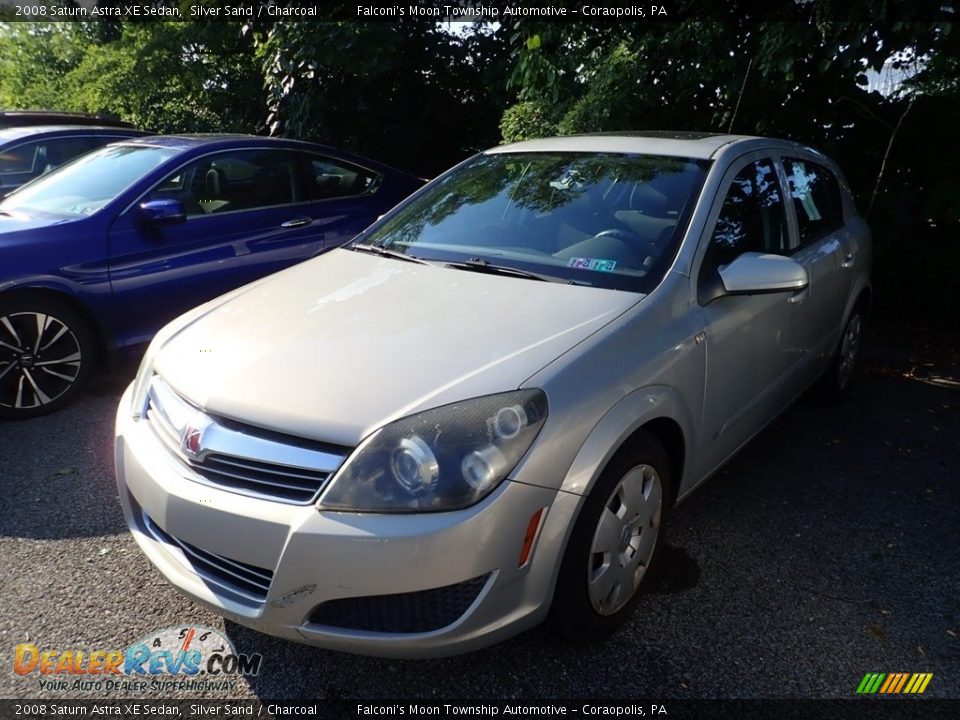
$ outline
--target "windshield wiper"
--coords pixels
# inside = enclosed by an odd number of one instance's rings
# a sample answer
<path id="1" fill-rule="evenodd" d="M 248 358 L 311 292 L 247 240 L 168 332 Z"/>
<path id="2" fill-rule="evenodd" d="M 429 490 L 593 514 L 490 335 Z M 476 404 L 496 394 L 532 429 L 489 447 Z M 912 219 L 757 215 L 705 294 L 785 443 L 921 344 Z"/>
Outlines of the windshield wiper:
<path id="1" fill-rule="evenodd" d="M 391 258 L 421 264 L 430 264 L 418 257 L 397 251 L 387 249 L 379 246 L 358 244 L 343 245 L 344 249 L 370 253 L 382 257 Z"/>
<path id="2" fill-rule="evenodd" d="M 554 282 L 565 282 L 563 279 L 520 269 L 511 266 L 497 265 L 478 257 L 474 257 L 466 261 L 445 263 L 444 267 L 482 273 L 517 277 L 539 281 Z"/>

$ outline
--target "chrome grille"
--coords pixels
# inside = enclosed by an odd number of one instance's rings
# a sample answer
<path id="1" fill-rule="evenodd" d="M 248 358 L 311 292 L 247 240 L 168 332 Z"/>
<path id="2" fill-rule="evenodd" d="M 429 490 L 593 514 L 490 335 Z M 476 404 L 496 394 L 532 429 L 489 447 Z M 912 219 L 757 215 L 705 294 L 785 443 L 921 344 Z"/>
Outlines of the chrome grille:
<path id="1" fill-rule="evenodd" d="M 158 526 L 147 514 L 143 513 L 144 527 L 154 539 L 180 551 L 181 562 L 191 569 L 205 582 L 221 592 L 225 591 L 240 600 L 249 603 L 264 604 L 273 576 L 273 571 L 244 563 L 204 550 L 174 537 Z"/>
<path id="2" fill-rule="evenodd" d="M 211 452 L 200 461 L 189 461 L 190 465 L 207 479 L 229 488 L 240 490 L 247 490 L 260 495 L 268 494 L 275 498 L 300 503 L 308 503 L 315 499 L 330 474 L 301 468 L 282 467 L 277 465 Z"/>
<path id="3" fill-rule="evenodd" d="M 158 438 L 184 463 L 193 471 L 189 478 L 229 491 L 268 500 L 296 504 L 308 504 L 314 502 L 329 478 L 345 459 L 348 450 L 343 448 L 313 444 L 210 417 L 180 397 L 158 376 L 154 376 L 150 385 L 145 417 Z M 201 433 L 196 452 L 188 453 L 182 440 L 189 430 Z"/>

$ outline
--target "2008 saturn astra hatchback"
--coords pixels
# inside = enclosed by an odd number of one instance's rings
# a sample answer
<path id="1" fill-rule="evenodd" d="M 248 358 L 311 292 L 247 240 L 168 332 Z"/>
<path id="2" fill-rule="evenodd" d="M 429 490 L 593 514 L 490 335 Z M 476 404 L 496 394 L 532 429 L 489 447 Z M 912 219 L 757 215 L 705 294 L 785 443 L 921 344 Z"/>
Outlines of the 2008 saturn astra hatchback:
<path id="1" fill-rule="evenodd" d="M 838 167 L 820 153 L 794 143 L 751 137 L 652 133 L 545 139 L 498 147 L 471 158 L 422 188 L 346 246 L 197 307 L 159 332 L 117 411 L 116 460 L 120 499 L 132 533 L 151 561 L 182 592 L 240 623 L 286 638 L 344 651 L 389 656 L 428 656 L 462 652 L 495 642 L 549 618 L 568 635 L 601 637 L 626 622 L 652 569 L 670 510 L 816 380 L 838 395 L 849 389 L 870 299 L 871 240 Z"/>

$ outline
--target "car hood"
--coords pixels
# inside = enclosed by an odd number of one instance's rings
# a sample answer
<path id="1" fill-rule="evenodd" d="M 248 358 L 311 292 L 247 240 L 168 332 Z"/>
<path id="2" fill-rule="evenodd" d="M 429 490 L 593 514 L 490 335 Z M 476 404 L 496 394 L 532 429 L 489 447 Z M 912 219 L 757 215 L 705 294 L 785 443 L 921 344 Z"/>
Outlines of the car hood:
<path id="1" fill-rule="evenodd" d="M 5 210 L 0 208 L 0 242 L 4 240 L 4 235 L 15 232 L 51 226 L 69 222 L 76 219 L 42 213 L 30 214 L 22 210 L 17 209 Z"/>
<path id="2" fill-rule="evenodd" d="M 518 388 L 528 377 L 639 301 L 640 294 L 482 274 L 369 256 L 346 250 L 336 250 L 256 284 L 175 332 L 157 352 L 153 366 L 179 393 L 208 412 L 272 430 L 351 447 L 382 424 L 413 412 L 464 399 Z"/>

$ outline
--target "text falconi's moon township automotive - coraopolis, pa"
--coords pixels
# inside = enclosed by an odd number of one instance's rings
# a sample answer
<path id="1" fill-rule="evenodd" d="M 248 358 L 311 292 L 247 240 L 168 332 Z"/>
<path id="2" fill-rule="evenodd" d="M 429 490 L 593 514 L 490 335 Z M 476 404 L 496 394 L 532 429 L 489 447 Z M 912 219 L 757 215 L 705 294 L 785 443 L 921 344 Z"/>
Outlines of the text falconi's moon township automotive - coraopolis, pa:
<path id="1" fill-rule="evenodd" d="M 467 7 L 448 5 L 429 7 L 415 5 L 401 6 L 369 6 L 357 5 L 357 17 L 433 17 L 439 19 L 454 19 L 461 18 L 465 20 L 492 19 L 513 19 L 521 17 L 574 17 L 572 16 L 619 18 L 632 17 L 637 18 L 666 16 L 667 12 L 663 6 L 652 5 L 648 8 L 639 6 L 615 7 L 584 5 L 578 8 L 552 7 L 516 7 L 508 6 L 502 9 L 496 6 L 478 5 Z"/>

